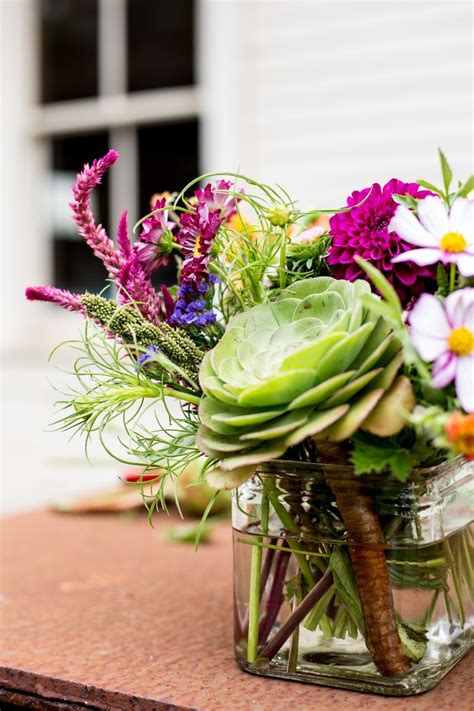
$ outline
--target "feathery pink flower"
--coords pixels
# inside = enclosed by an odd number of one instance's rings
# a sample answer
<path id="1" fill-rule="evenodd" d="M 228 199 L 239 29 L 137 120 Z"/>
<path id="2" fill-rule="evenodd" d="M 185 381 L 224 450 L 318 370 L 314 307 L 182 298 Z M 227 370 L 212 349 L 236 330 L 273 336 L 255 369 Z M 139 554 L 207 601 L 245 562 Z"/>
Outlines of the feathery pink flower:
<path id="1" fill-rule="evenodd" d="M 128 232 L 128 219 L 127 221 L 128 214 L 126 210 L 122 214 L 119 222 L 117 234 L 117 244 L 118 244 L 120 253 L 125 260 L 127 260 L 131 257 L 132 251 L 132 246 L 130 238 Z"/>
<path id="2" fill-rule="evenodd" d="M 133 302 L 135 303 L 143 316 L 154 324 L 158 323 L 160 319 L 161 301 L 159 296 L 153 287 L 150 279 L 145 272 L 136 254 L 132 255 L 122 268 L 118 276 L 119 294 L 118 301 L 122 304 Z"/>
<path id="3" fill-rule="evenodd" d="M 82 313 L 84 316 L 86 312 L 81 300 L 81 295 L 77 294 L 51 286 L 39 286 L 37 287 L 28 287 L 25 292 L 26 298 L 31 301 L 42 301 L 54 303 L 67 310 Z"/>
<path id="4" fill-rule="evenodd" d="M 94 253 L 103 263 L 107 270 L 110 277 L 115 279 L 125 262 L 123 255 L 116 249 L 113 242 L 107 235 L 102 225 L 96 225 L 90 206 L 90 196 L 92 191 L 101 181 L 102 175 L 116 162 L 118 155 L 117 151 L 111 150 L 103 157 L 93 161 L 91 165 L 86 164 L 81 172 L 77 175 L 76 182 L 72 188 L 74 200 L 70 204 L 74 218 L 79 230 L 79 234 L 83 237 Z"/>

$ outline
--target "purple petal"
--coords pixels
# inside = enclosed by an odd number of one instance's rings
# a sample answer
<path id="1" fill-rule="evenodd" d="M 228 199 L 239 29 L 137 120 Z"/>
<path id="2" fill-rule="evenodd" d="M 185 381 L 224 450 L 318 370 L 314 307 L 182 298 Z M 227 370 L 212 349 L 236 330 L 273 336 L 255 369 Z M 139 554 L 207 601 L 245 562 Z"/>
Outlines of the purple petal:
<path id="1" fill-rule="evenodd" d="M 451 351 L 446 351 L 435 362 L 432 369 L 432 386 L 435 388 L 443 388 L 454 380 L 456 373 L 457 358 Z"/>

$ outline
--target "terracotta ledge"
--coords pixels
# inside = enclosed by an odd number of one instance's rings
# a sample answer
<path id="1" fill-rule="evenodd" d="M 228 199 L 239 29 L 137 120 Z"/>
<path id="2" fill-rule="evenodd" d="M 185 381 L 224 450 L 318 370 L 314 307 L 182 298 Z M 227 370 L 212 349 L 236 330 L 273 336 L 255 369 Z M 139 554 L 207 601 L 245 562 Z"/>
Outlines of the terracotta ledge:
<path id="1" fill-rule="evenodd" d="M 153 530 L 144 517 L 98 516 L 65 516 L 43 511 L 2 520 L 2 650 L 0 658 L 0 704 L 43 711 L 64 711 L 88 709 L 104 711 L 150 711 L 197 709 L 204 711 L 262 711 L 348 709 L 392 709 L 398 711 L 428 711 L 454 708 L 458 711 L 471 711 L 472 701 L 467 692 L 474 673 L 474 654 L 464 660 L 433 690 L 424 695 L 402 699 L 378 697 L 320 687 L 258 678 L 241 672 L 234 663 L 232 647 L 232 570 L 230 525 L 221 525 L 214 531 L 212 544 L 203 545 L 196 555 L 192 545 L 165 543 L 161 529 L 171 523 L 168 517 L 158 519 Z"/>

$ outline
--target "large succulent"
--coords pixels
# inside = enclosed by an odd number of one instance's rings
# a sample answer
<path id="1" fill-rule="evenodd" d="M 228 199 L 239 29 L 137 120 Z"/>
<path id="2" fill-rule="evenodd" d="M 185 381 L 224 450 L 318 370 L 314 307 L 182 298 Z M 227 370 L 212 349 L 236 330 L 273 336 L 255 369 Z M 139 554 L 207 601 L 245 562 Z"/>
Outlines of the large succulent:
<path id="1" fill-rule="evenodd" d="M 408 379 L 397 375 L 402 359 L 400 345 L 387 324 L 363 305 L 360 296 L 371 292 L 366 281 L 351 282 L 324 277 L 299 281 L 281 292 L 275 302 L 258 305 L 232 318 L 221 341 L 204 357 L 200 371 L 200 383 L 204 393 L 199 410 L 202 425 L 197 436 L 197 444 L 204 454 L 219 461 L 219 466 L 210 472 L 207 479 L 218 488 L 230 488 L 241 483 L 263 462 L 282 456 L 288 448 L 311 436 L 340 441 L 350 437 L 359 427 L 383 436 L 400 431 L 404 423 L 395 406 L 401 403 L 409 409 L 413 406 L 413 397 Z M 393 417 L 386 419 L 381 413 L 384 401 L 390 405 Z"/>

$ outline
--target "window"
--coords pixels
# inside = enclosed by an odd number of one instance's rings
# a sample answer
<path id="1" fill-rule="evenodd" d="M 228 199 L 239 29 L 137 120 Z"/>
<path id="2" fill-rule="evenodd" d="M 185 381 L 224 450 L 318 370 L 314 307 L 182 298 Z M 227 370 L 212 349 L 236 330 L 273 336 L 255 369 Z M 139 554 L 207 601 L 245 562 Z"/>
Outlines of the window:
<path id="1" fill-rule="evenodd" d="M 98 90 L 98 0 L 41 0 L 39 6 L 41 30 L 41 101 L 46 103 L 95 96 Z"/>
<path id="2" fill-rule="evenodd" d="M 52 242 L 51 278 L 57 286 L 77 291 L 103 289 L 105 270 L 78 236 L 68 208 L 71 182 L 84 163 L 102 155 L 112 146 L 120 152 L 121 158 L 94 195 L 93 209 L 97 222 L 104 224 L 110 237 L 114 236 L 121 210 L 128 209 L 130 225 L 149 210 L 150 197 L 156 192 L 178 190 L 198 174 L 198 123 L 196 90 L 194 86 L 194 2 L 190 0 L 174 0 L 166 3 L 155 0 L 36 0 L 40 36 L 41 82 L 35 125 L 37 136 L 49 143 L 50 164 L 46 182 L 49 196 L 47 206 Z M 172 272 L 157 275 L 157 283 L 168 283 Z"/>
<path id="3" fill-rule="evenodd" d="M 127 0 L 128 26 L 127 40 L 128 44 L 128 91 L 138 91 L 173 86 L 189 85 L 194 83 L 193 55 L 194 51 L 193 31 L 194 21 L 194 2 L 190 0 L 174 0 L 170 2 L 157 2 L 157 0 Z"/>
<path id="4" fill-rule="evenodd" d="M 95 258 L 90 248 L 78 234 L 75 223 L 71 220 L 71 211 L 68 204 L 71 199 L 71 187 L 78 169 L 82 164 L 106 153 L 108 148 L 108 136 L 105 132 L 99 134 L 62 137 L 51 139 L 52 155 L 52 169 L 48 183 L 48 196 L 53 242 L 53 266 L 54 284 L 60 288 L 68 288 L 75 292 L 87 290 L 92 291 L 103 288 L 107 275 L 105 269 L 99 260 Z M 105 175 L 99 190 L 94 192 L 92 206 L 96 221 L 107 226 L 109 219 L 109 176 Z"/>

